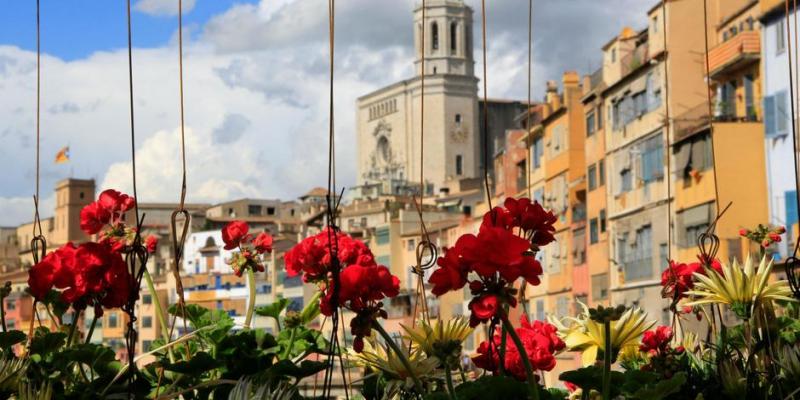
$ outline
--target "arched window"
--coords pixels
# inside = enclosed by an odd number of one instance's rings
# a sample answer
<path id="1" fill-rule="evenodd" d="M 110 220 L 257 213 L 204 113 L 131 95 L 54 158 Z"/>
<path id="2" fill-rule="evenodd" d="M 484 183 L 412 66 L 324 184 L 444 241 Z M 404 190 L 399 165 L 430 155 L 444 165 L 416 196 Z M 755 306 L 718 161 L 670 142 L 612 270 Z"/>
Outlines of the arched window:
<path id="1" fill-rule="evenodd" d="M 455 163 L 456 175 L 462 175 L 463 173 L 463 163 L 462 156 L 460 155 L 456 155 Z"/>
<path id="2" fill-rule="evenodd" d="M 434 21 L 431 26 L 432 44 L 432 49 L 436 51 L 439 47 L 439 39 L 438 24 Z"/>
<path id="3" fill-rule="evenodd" d="M 454 21 L 450 26 L 450 48 L 451 52 L 455 53 L 457 46 L 457 25 Z"/>

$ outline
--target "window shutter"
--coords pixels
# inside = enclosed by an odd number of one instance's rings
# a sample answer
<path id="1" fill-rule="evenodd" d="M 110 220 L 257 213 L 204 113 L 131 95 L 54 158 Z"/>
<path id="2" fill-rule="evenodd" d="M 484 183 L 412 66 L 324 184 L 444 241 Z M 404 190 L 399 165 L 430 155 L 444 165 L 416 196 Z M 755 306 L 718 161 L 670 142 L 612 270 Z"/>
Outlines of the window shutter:
<path id="1" fill-rule="evenodd" d="M 769 137 L 776 135 L 776 129 L 775 96 L 764 96 L 764 117 L 765 135 Z"/>
<path id="2" fill-rule="evenodd" d="M 775 95 L 775 99 L 776 105 L 775 104 L 776 130 L 776 134 L 783 135 L 788 134 L 788 123 L 789 115 L 787 111 L 788 108 L 787 93 L 786 91 L 781 91 Z"/>

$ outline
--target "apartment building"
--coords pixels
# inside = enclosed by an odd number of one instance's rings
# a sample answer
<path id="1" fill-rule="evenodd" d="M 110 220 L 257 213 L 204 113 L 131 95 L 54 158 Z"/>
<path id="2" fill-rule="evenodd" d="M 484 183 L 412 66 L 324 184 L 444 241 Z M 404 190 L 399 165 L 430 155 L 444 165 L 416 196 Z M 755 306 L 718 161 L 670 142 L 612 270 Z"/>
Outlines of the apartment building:
<path id="1" fill-rule="evenodd" d="M 730 207 L 716 226 L 715 232 L 720 239 L 719 259 L 742 259 L 754 251 L 749 242 L 738 235 L 740 229 L 754 227 L 769 220 L 768 213 L 767 177 L 761 90 L 760 55 L 760 26 L 757 21 L 760 11 L 756 0 L 737 8 L 719 9 L 719 18 L 708 54 L 708 77 L 712 89 L 711 106 L 706 102 L 676 118 L 672 146 L 674 161 L 673 174 L 675 251 L 672 257 L 684 261 L 693 261 L 697 253 L 697 237 L 706 230 L 716 217 L 716 210 L 721 210 L 730 203 Z"/>
<path id="2" fill-rule="evenodd" d="M 763 98 L 764 143 L 766 162 L 767 189 L 769 208 L 769 224 L 787 226 L 787 230 L 798 222 L 797 197 L 795 182 L 796 174 L 791 167 L 794 158 L 792 137 L 795 133 L 792 123 L 790 87 L 789 44 L 794 42 L 797 34 L 793 20 L 798 17 L 791 1 L 787 23 L 786 9 L 784 0 L 761 0 L 758 5 L 759 19 L 762 25 L 760 32 L 760 54 L 763 71 L 760 88 Z M 783 241 L 777 245 L 773 255 L 785 259 L 793 249 L 788 244 L 796 242 L 797 238 L 786 234 Z M 797 64 L 791 66 L 792 73 L 797 73 Z M 795 104 L 794 111 L 798 110 L 799 105 Z"/>

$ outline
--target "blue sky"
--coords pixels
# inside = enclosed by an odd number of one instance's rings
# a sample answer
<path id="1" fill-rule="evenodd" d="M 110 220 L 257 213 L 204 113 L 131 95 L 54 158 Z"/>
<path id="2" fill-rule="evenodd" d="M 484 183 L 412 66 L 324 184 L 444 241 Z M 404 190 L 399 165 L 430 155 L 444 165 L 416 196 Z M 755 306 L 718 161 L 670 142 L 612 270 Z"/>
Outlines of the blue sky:
<path id="1" fill-rule="evenodd" d="M 127 46 L 126 17 L 126 2 L 122 0 L 41 0 L 41 21 L 42 51 L 68 61 L 84 58 L 97 51 L 109 51 Z M 24 49 L 36 51 L 36 0 L 16 0 L 4 2 L 0 26 L 0 44 L 13 45 Z M 177 17 L 173 15 L 151 15 L 134 9 L 132 14 L 133 42 L 135 47 L 157 47 L 168 43 L 177 28 Z M 189 28 L 201 26 L 212 17 L 223 12 L 236 4 L 249 3 L 257 3 L 257 0 L 197 0 L 193 8 L 184 15 L 184 25 Z M 133 5 L 136 6 L 136 0 L 132 0 Z"/>

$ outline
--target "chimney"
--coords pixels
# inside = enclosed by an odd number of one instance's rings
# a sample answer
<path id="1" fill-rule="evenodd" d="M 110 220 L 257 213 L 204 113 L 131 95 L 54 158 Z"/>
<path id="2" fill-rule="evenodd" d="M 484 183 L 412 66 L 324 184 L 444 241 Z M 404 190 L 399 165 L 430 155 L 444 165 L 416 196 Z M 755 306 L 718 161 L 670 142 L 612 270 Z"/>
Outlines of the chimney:
<path id="1" fill-rule="evenodd" d="M 580 97 L 581 90 L 580 83 L 580 78 L 579 74 L 575 71 L 568 71 L 563 74 L 562 80 L 563 84 L 564 100 L 565 103 L 570 104 L 573 97 Z"/>
<path id="2" fill-rule="evenodd" d="M 545 99 L 549 107 L 549 111 L 552 112 L 560 108 L 560 98 L 558 92 L 558 86 L 555 80 L 548 80 L 546 87 L 546 95 Z"/>

